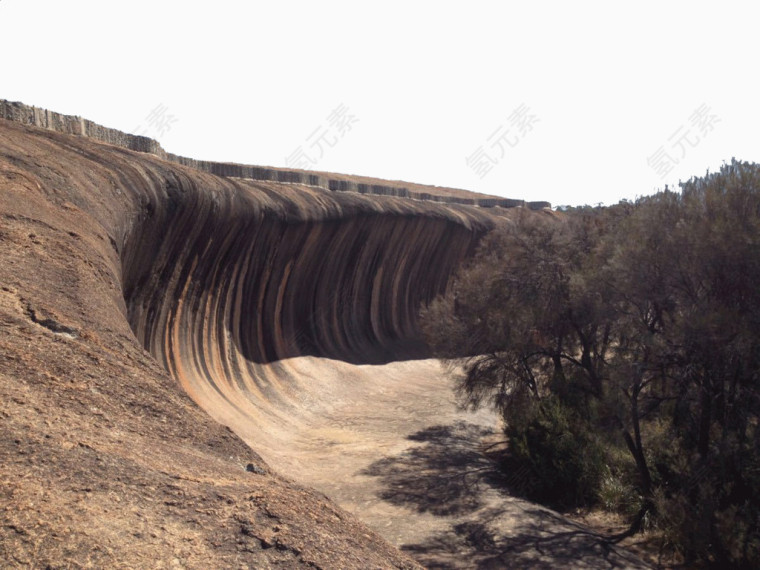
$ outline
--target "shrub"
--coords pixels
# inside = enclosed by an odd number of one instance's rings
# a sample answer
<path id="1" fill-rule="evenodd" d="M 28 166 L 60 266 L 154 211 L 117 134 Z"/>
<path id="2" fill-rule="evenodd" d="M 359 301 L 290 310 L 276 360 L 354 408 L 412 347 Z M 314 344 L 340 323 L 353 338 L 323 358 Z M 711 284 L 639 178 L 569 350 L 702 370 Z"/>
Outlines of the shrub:
<path id="1" fill-rule="evenodd" d="M 629 474 L 609 465 L 605 465 L 600 479 L 598 493 L 598 499 L 600 504 L 605 510 L 616 513 L 620 513 L 629 516 L 635 516 L 640 510 L 643 503 L 643 499 L 632 482 Z"/>
<path id="2" fill-rule="evenodd" d="M 555 398 L 547 396 L 534 409 L 534 414 L 520 423 L 511 423 L 506 429 L 513 459 L 516 464 L 528 466 L 533 476 L 530 484 L 527 488 L 529 497 L 557 508 L 568 508 L 593 504 L 597 499 L 597 492 L 604 472 L 606 457 L 602 446 L 585 425 Z"/>

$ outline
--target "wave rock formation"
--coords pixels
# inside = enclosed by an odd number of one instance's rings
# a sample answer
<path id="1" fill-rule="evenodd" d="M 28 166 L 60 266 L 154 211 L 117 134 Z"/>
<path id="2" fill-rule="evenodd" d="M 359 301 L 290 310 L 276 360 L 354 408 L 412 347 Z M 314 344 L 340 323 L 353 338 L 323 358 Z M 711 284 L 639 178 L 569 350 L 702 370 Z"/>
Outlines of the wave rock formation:
<path id="1" fill-rule="evenodd" d="M 459 473 L 496 426 L 490 414 L 469 417 L 456 410 L 437 364 L 429 359 L 417 327 L 418 308 L 445 290 L 451 274 L 473 252 L 480 238 L 509 211 L 495 205 L 546 207 L 546 203 L 488 202 L 496 199 L 443 189 L 389 185 L 383 181 L 201 162 L 168 155 L 153 141 L 103 128 L 89 121 L 0 101 L 0 385 L 1 449 L 0 556 L 12 566 L 229 567 L 413 568 L 419 561 L 457 567 L 469 566 L 558 562 L 552 534 L 538 559 L 532 546 L 537 530 L 520 532 L 508 548 L 500 543 L 513 530 L 554 514 L 524 502 L 505 511 L 503 495 L 490 487 L 477 496 L 426 477 L 444 458 Z M 593 545 L 572 543 L 576 558 L 591 568 L 606 564 Z M 374 528 L 374 532 L 324 496 L 300 484 L 313 485 Z M 470 535 L 477 527 L 499 537 L 479 542 Z M 423 454 L 440 443 L 445 451 L 429 457 Z M 624 566 L 639 564 L 613 551 Z"/>

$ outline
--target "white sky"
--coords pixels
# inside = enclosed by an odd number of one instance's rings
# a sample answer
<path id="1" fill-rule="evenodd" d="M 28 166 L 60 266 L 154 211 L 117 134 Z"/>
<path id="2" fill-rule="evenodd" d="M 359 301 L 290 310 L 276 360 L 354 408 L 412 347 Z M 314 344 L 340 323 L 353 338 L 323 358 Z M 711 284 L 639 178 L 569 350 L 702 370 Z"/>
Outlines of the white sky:
<path id="1" fill-rule="evenodd" d="M 83 117 L 104 125 L 157 138 L 167 151 L 193 158 L 291 167 L 299 149 L 314 162 L 312 169 L 450 186 L 515 198 L 552 201 L 553 205 L 615 203 L 716 168 L 733 157 L 759 162 L 760 107 L 758 66 L 760 4 L 751 2 L 413 2 L 199 2 L 141 1 L 124 2 L 0 0 L 0 97 Z M 704 104 L 709 110 L 700 121 L 691 115 Z M 332 111 L 345 111 L 336 122 L 327 120 Z M 521 108 L 527 111 L 521 122 L 511 114 Z M 665 173 L 657 174 L 648 159 Z"/>

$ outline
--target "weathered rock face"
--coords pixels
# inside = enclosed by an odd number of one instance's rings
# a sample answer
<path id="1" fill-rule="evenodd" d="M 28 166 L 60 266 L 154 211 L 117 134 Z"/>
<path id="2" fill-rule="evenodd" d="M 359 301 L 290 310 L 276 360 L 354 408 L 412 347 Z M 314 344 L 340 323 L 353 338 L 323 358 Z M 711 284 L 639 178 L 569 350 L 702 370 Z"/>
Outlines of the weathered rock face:
<path id="1" fill-rule="evenodd" d="M 216 329 L 225 329 L 227 340 L 249 361 L 263 363 L 301 355 L 325 356 L 359 364 L 427 356 L 415 325 L 419 306 L 443 291 L 454 268 L 472 252 L 478 239 L 492 225 L 492 218 L 471 209 L 458 210 L 398 200 L 365 200 L 342 192 L 407 197 L 409 192 L 380 185 L 357 184 L 344 180 L 312 180 L 309 188 L 286 189 L 279 185 L 258 185 L 240 180 L 226 184 L 215 178 L 209 186 L 200 185 L 195 172 L 162 166 L 151 168 L 152 180 L 129 180 L 128 204 L 121 213 L 128 221 L 107 220 L 116 226 L 123 272 L 123 290 L 133 331 L 148 349 L 171 367 L 165 348 L 170 341 L 177 347 L 198 344 L 208 347 L 220 339 L 202 337 Z M 0 100 L 0 117 L 58 132 L 77 135 L 164 158 L 168 156 L 156 141 L 105 128 L 86 120 Z M 235 168 L 256 169 L 173 157 L 178 161 L 228 177 L 283 181 L 297 185 L 310 178 L 303 173 L 262 169 L 240 172 Z M 456 198 L 425 193 L 425 200 L 446 202 Z M 341 191 L 323 193 L 312 187 Z M 182 338 L 171 337 L 181 330 Z"/>
<path id="2" fill-rule="evenodd" d="M 245 186 L 221 189 L 213 195 L 199 191 L 180 177 L 143 205 L 143 213 L 123 247 L 125 297 L 130 321 L 138 337 L 153 354 L 162 357 L 170 370 L 172 357 L 193 360 L 213 355 L 222 360 L 232 351 L 248 362 L 264 363 L 302 355 L 322 356 L 357 363 L 373 363 L 427 356 L 415 323 L 420 305 L 443 291 L 453 270 L 473 249 L 489 220 L 474 213 L 435 211 L 390 201 L 372 203 L 345 195 L 305 194 L 293 197 L 293 202 L 268 197 L 266 206 Z M 205 355 L 165 354 L 167 345 L 178 351 L 193 346 L 203 347 Z"/>
<path id="3" fill-rule="evenodd" d="M 474 248 L 479 238 L 494 223 L 488 215 L 472 209 L 457 210 L 394 199 L 373 199 L 312 189 L 225 181 L 209 177 L 202 186 L 186 174 L 168 170 L 165 181 L 142 191 L 132 229 L 125 229 L 121 252 L 124 292 L 130 325 L 139 341 L 179 381 L 188 394 L 219 419 L 244 430 L 263 409 L 280 412 L 289 396 L 283 393 L 283 374 L 275 375 L 261 365 L 300 356 L 316 356 L 358 364 L 373 364 L 428 356 L 416 325 L 419 306 L 444 290 L 451 273 Z M 232 416 L 243 410 L 247 421 L 232 422 Z"/>
<path id="4" fill-rule="evenodd" d="M 174 383 L 138 349 L 141 343 L 196 400 L 208 392 L 223 393 L 231 415 L 239 408 L 234 399 L 247 402 L 249 411 L 279 399 L 277 382 L 259 371 L 267 363 L 298 355 L 316 355 L 364 364 L 425 355 L 415 326 L 418 306 L 444 289 L 450 274 L 493 222 L 489 215 L 476 209 L 325 190 L 319 188 L 226 179 L 92 140 L 0 120 L 0 285 L 0 349 L 0 400 L 2 404 L 3 506 L 0 536 L 5 558 L 23 566 L 87 559 L 99 566 L 178 560 L 189 567 L 279 564 L 330 567 L 412 567 L 412 562 L 323 498 L 274 475 L 246 471 L 246 465 L 263 466 L 263 461 L 239 440 L 187 402 Z"/>

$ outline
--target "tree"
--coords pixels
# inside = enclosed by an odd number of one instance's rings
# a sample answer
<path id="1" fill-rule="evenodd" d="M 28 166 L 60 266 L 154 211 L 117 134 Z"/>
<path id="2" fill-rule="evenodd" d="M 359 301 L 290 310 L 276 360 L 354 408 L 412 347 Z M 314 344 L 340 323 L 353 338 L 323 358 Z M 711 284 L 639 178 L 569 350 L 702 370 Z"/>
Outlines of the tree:
<path id="1" fill-rule="evenodd" d="M 564 468 L 576 486 L 572 502 L 590 502 L 600 490 L 602 472 L 612 469 L 631 484 L 640 505 L 630 531 L 637 531 L 646 515 L 662 527 L 686 558 L 738 566 L 760 564 L 760 452 L 756 436 L 760 407 L 760 167 L 734 161 L 717 172 L 682 184 L 681 193 L 667 192 L 614 207 L 571 210 L 551 217 L 525 212 L 487 236 L 473 262 L 459 273 L 448 292 L 423 311 L 423 329 L 435 353 L 456 363 L 459 396 L 467 406 L 494 405 L 503 415 L 512 450 L 533 468 L 538 495 L 557 488 L 556 478 Z M 621 449 L 629 458 L 621 462 Z M 556 504 L 560 498 L 545 496 Z"/>
<path id="2" fill-rule="evenodd" d="M 457 385 L 463 403 L 474 408 L 487 402 L 502 411 L 514 451 L 532 465 L 536 476 L 533 487 L 536 496 L 568 507 L 562 496 L 546 495 L 557 490 L 558 465 L 562 463 L 568 470 L 565 482 L 573 488 L 572 501 L 587 503 L 600 475 L 602 465 L 588 424 L 603 396 L 602 370 L 611 339 L 603 318 L 597 283 L 588 273 L 598 264 L 596 246 L 606 227 L 604 212 L 596 208 L 565 219 L 556 219 L 526 212 L 488 235 L 473 264 L 462 271 L 446 295 L 434 301 L 422 316 L 423 329 L 436 354 L 452 359 L 465 355 Z M 581 449 L 588 453 L 585 458 L 571 456 Z M 555 443 L 563 449 L 553 449 L 553 457 L 546 456 Z"/>

